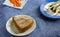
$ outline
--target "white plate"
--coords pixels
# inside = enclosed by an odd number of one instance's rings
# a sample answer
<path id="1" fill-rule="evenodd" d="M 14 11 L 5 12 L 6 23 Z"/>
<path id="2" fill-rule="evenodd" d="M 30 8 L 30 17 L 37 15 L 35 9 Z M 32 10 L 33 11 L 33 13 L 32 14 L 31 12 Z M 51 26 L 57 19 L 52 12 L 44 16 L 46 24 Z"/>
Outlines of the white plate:
<path id="1" fill-rule="evenodd" d="M 26 31 L 22 33 L 19 33 L 17 29 L 13 24 L 12 21 L 12 17 L 7 21 L 6 26 L 6 28 L 9 33 L 16 36 L 22 36 L 30 34 L 31 32 L 35 30 L 36 26 L 36 21 L 34 19 L 34 23 L 32 27 Z M 25 15 L 16 15 L 18 16 L 14 16 L 17 17 L 26 16 L 33 19 L 32 17 Z"/>
<path id="2" fill-rule="evenodd" d="M 20 7 L 14 7 L 12 3 L 11 4 L 10 0 L 5 0 L 3 4 L 4 5 L 5 5 L 16 8 L 21 9 L 22 9 L 27 2 L 29 0 L 21 0 L 22 6 Z"/>

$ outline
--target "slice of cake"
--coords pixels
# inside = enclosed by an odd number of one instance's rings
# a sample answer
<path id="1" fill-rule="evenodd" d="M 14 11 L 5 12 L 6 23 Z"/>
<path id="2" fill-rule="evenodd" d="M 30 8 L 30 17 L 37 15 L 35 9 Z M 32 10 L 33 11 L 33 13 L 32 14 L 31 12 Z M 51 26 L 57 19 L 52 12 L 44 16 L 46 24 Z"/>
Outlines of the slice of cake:
<path id="1" fill-rule="evenodd" d="M 19 32 L 22 32 L 20 33 L 24 32 L 30 28 L 31 28 L 34 22 L 33 19 L 32 19 L 28 17 L 14 17 L 12 18 L 13 22 L 17 28 Z"/>

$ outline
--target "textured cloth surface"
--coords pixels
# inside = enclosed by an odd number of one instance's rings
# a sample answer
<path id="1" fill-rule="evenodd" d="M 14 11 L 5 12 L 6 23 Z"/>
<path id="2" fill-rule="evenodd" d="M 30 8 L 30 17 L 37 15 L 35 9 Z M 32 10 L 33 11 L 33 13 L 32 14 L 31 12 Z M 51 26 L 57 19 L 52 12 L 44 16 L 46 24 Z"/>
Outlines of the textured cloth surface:
<path id="1" fill-rule="evenodd" d="M 25 14 L 33 17 L 34 19 L 35 17 L 36 23 L 36 29 L 30 34 L 26 36 L 22 36 L 25 37 L 60 37 L 60 20 L 55 20 L 53 21 L 46 18 L 42 15 L 41 14 L 39 9 L 40 5 L 40 3 L 41 5 L 44 0 L 28 0 L 28 1 L 24 7 L 24 8 L 20 10 L 18 9 L 13 8 L 6 6 L 2 5 L 1 3 L 5 2 L 3 1 L 5 0 L 0 0 L 0 37 L 17 37 L 15 36 L 14 36 L 8 33 L 6 29 L 6 23 L 9 18 L 15 15 Z"/>

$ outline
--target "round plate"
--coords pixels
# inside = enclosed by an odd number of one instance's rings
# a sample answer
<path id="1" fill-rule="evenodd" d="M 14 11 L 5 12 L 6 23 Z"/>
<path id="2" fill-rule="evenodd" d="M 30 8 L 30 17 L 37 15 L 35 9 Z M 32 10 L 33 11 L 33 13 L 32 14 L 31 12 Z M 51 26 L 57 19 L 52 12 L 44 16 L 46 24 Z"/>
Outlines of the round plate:
<path id="1" fill-rule="evenodd" d="M 9 33 L 16 36 L 24 36 L 29 34 L 35 30 L 36 26 L 36 21 L 34 19 L 34 23 L 32 27 L 26 31 L 22 33 L 19 33 L 17 29 L 13 24 L 12 21 L 12 17 L 7 21 L 6 26 L 6 28 Z M 14 17 L 26 16 L 29 17 L 33 19 L 32 17 L 25 15 L 18 15 Z"/>
<path id="2" fill-rule="evenodd" d="M 50 0 L 50 2 L 46 1 L 42 3 L 40 7 L 40 10 L 43 15 L 49 18 L 58 19 L 60 18 L 60 16 L 53 16 L 44 11 L 44 9 L 45 5 L 51 2 Z M 57 1 L 55 0 L 55 1 L 53 0 L 55 2 Z"/>

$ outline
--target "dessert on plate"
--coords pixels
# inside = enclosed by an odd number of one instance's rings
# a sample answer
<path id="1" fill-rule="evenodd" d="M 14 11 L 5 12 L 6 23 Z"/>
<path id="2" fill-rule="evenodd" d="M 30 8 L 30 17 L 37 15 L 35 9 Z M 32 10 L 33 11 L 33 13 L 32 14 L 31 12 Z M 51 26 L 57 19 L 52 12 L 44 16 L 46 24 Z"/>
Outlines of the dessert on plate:
<path id="1" fill-rule="evenodd" d="M 6 26 L 6 28 L 9 33 L 16 36 L 24 36 L 29 34 L 34 31 L 36 27 L 36 23 L 35 19 L 30 16 L 26 15 L 17 15 L 12 17 L 7 21 Z"/>

